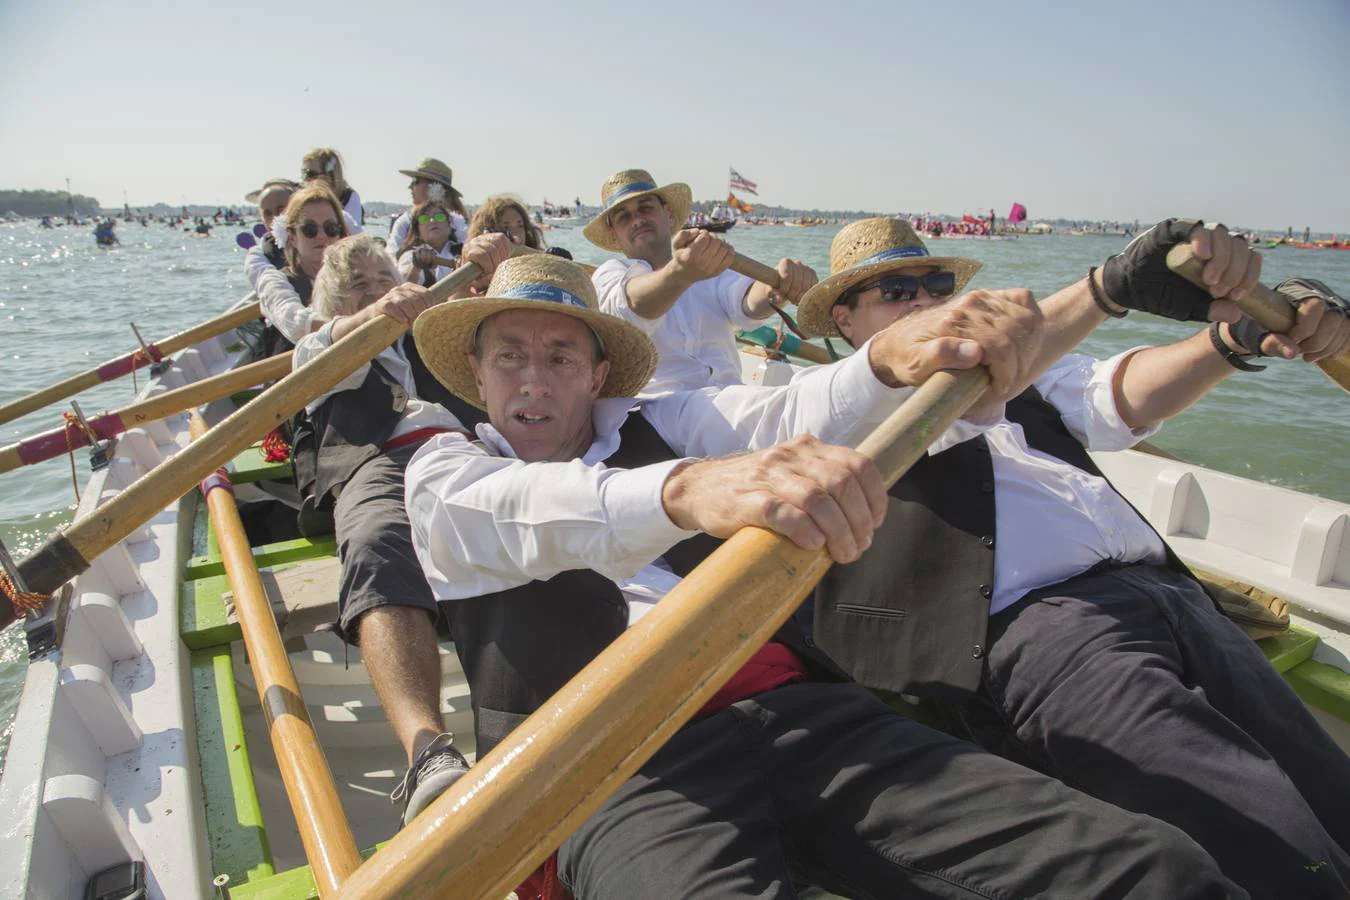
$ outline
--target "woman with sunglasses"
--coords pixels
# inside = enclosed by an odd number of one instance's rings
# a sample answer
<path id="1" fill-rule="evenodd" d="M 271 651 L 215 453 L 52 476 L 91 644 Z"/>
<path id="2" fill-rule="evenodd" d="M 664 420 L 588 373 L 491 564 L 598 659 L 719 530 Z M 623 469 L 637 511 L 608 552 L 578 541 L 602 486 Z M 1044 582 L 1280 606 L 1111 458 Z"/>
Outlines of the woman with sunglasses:
<path id="1" fill-rule="evenodd" d="M 412 179 L 409 185 L 413 206 L 419 206 L 430 201 L 442 204 L 450 214 L 455 242 L 464 243 L 469 239 L 467 223 L 469 216 L 463 204 L 461 192 L 453 186 L 453 173 L 449 166 L 436 158 L 423 158 L 414 168 L 398 171 Z M 412 210 L 399 215 L 392 224 L 388 245 L 395 248 L 403 246 L 412 230 Z"/>
<path id="2" fill-rule="evenodd" d="M 334 148 L 315 148 L 307 153 L 302 160 L 302 180 L 307 184 L 317 181 L 326 185 L 339 200 L 342 210 L 346 212 L 357 225 L 364 226 L 364 211 L 359 194 L 345 180 L 341 157 Z"/>
<path id="3" fill-rule="evenodd" d="M 398 265 L 405 279 L 427 286 L 451 273 L 453 267 L 436 264 L 438 258 L 452 260 L 457 258 L 461 245 L 455 238 L 451 212 L 443 202 L 428 201 L 415 206 L 410 212 L 411 230 L 398 250 Z"/>
<path id="4" fill-rule="evenodd" d="M 341 204 L 323 183 L 313 183 L 294 193 L 283 212 L 274 218 L 272 232 L 275 242 L 285 255 L 286 267 L 280 270 L 268 268 L 258 274 L 255 289 L 268 327 L 264 339 L 264 351 L 269 356 L 288 349 L 301 338 L 320 327 L 323 322 L 310 307 L 313 282 L 322 267 L 325 249 L 349 234 Z"/>

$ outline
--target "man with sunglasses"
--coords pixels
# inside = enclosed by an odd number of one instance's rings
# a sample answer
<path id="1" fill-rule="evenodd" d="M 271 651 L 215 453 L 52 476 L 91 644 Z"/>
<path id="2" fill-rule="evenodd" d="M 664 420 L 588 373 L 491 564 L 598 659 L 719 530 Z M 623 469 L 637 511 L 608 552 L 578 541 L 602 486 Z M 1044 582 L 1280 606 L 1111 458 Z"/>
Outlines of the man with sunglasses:
<path id="1" fill-rule="evenodd" d="M 929 697 L 984 746 L 1124 808 L 1168 821 L 1188 832 L 1253 896 L 1346 897 L 1350 876 L 1350 762 L 1249 639 L 1228 620 L 1158 534 L 1103 477 L 1086 451 L 1129 448 L 1241 368 L 1256 353 L 1313 360 L 1342 353 L 1350 344 L 1345 302 L 1320 283 L 1296 278 L 1279 286 L 1298 299 L 1298 325 L 1287 337 L 1265 334 L 1230 302 L 1258 282 L 1260 257 L 1222 228 L 1170 218 L 1144 234 L 1104 266 L 1042 302 L 1047 327 L 1033 387 L 1008 402 L 1003 415 L 981 428 L 962 421 L 892 489 L 888 513 L 868 552 L 856 563 L 834 566 L 814 595 L 814 641 L 858 681 L 877 690 Z M 872 219 L 842 229 L 831 246 L 831 276 L 807 293 L 798 309 L 799 326 L 809 336 L 839 335 L 856 346 L 911 313 L 946 302 L 980 269 L 976 261 L 933 257 L 903 221 Z M 1132 349 L 1104 362 L 1067 352 L 1102 322 L 1133 309 L 1214 325 L 1176 344 Z M 1205 261 L 1206 292 L 1169 273 L 1164 259 L 1170 246 L 1186 240 Z"/>
<path id="2" fill-rule="evenodd" d="M 728 243 L 705 231 L 681 228 L 690 216 L 691 192 L 687 184 L 675 183 L 659 187 L 648 171 L 635 169 L 615 173 L 601 188 L 601 211 L 583 230 L 588 240 L 604 249 L 623 254 L 627 259 L 607 261 L 592 275 L 602 310 L 634 324 L 651 337 L 659 353 L 658 369 L 641 396 L 656 396 L 682 390 L 741 384 L 741 364 L 735 341 L 736 330 L 756 327 L 772 314 L 774 302 L 794 302 L 817 280 L 814 272 L 796 260 L 784 259 L 776 266 L 782 282 L 777 292 L 729 269 L 735 253 Z"/>

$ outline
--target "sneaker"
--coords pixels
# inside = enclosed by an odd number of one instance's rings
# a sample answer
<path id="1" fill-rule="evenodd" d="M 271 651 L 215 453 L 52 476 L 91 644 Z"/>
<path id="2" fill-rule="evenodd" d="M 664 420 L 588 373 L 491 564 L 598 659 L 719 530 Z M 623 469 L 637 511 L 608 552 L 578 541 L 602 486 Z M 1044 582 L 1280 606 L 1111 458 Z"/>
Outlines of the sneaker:
<path id="1" fill-rule="evenodd" d="M 391 803 L 404 802 L 403 825 L 407 825 L 427 806 L 468 771 L 469 765 L 466 759 L 453 745 L 453 733 L 442 733 L 421 750 L 399 785 L 390 796 Z"/>

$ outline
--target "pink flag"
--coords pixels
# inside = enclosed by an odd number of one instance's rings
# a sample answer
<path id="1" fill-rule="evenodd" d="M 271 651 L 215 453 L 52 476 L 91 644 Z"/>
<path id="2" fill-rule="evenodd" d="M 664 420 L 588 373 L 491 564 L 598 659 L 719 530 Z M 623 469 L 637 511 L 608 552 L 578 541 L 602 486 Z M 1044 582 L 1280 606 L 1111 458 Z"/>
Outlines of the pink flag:
<path id="1" fill-rule="evenodd" d="M 1009 223 L 1018 223 L 1024 221 L 1027 217 L 1027 210 L 1025 206 L 1018 202 L 1014 202 L 1008 216 Z"/>

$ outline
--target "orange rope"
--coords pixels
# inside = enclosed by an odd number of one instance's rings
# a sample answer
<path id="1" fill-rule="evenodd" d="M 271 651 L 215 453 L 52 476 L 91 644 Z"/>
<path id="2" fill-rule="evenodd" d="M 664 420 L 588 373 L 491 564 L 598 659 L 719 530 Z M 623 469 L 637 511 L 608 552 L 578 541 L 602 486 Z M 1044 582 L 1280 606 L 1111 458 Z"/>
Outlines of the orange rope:
<path id="1" fill-rule="evenodd" d="M 11 604 L 17 614 L 25 614 L 29 612 L 39 610 L 50 600 L 51 596 L 29 591 L 19 591 L 7 572 L 0 568 L 0 588 Z"/>
<path id="2" fill-rule="evenodd" d="M 91 446 L 95 446 L 97 442 L 91 431 L 85 428 L 78 417 L 68 411 L 63 413 L 65 423 L 64 434 L 66 439 L 68 456 L 70 465 L 73 491 L 78 505 L 81 501 L 74 454 L 75 447 L 72 438 L 72 428 L 85 434 L 92 441 Z"/>
<path id="3" fill-rule="evenodd" d="M 153 357 L 143 347 L 133 352 L 131 356 L 131 373 L 133 377 L 133 394 L 139 394 L 136 372 L 139 365 L 153 365 L 155 361 Z"/>

